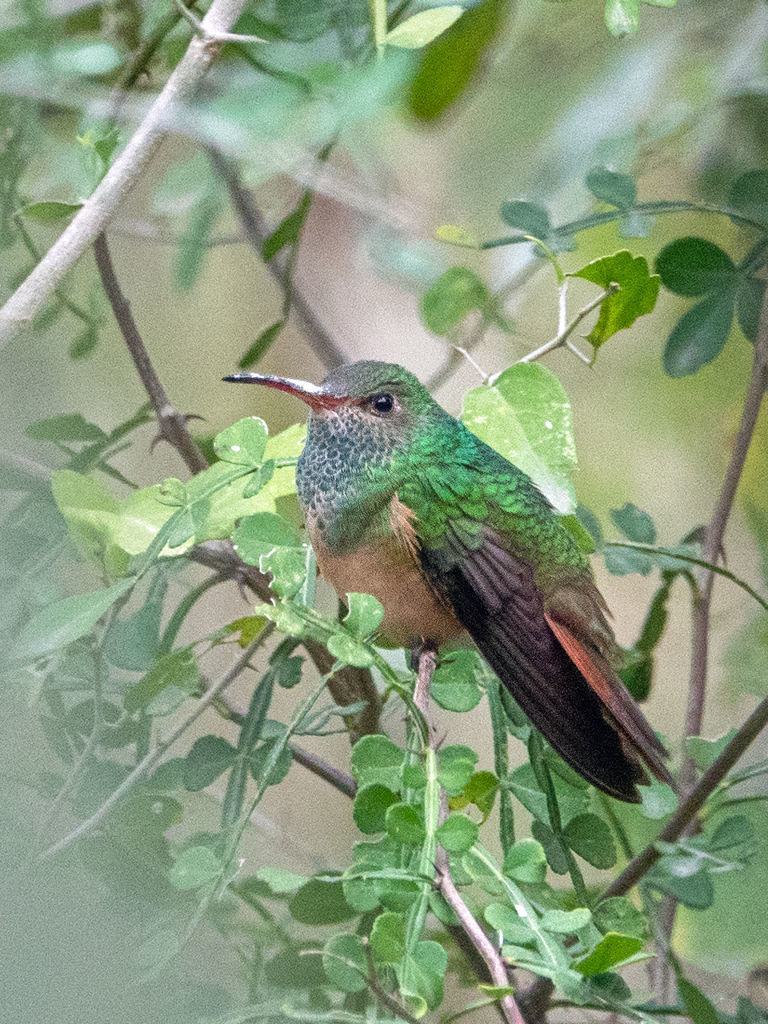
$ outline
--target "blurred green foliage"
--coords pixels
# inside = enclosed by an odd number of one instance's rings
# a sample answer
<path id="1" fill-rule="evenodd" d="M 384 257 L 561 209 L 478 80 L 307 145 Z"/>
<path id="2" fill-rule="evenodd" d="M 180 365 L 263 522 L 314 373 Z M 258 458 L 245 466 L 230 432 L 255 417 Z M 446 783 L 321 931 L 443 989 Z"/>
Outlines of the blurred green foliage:
<path id="1" fill-rule="evenodd" d="M 765 762 L 736 768 L 708 799 L 698 833 L 665 845 L 635 899 L 601 897 L 612 873 L 657 832 L 679 805 L 672 788 L 654 782 L 634 808 L 600 798 L 541 741 L 474 651 L 450 651 L 435 672 L 432 696 L 448 716 L 488 713 L 493 763 L 467 743 L 430 746 L 428 726 L 413 699 L 414 674 L 375 641 L 384 610 L 370 595 L 352 594 L 338 616 L 315 591 L 315 557 L 301 528 L 293 475 L 305 428 L 273 433 L 255 416 L 198 439 L 210 466 L 186 480 L 155 473 L 142 454 L 152 407 L 102 421 L 88 406 L 48 416 L 23 404 L 24 453 L 0 452 L 4 717 L 0 829 L 9 956 L 3 958 L 3 1012 L 15 1021 L 245 1021 L 259 1019 L 358 1022 L 443 1011 L 446 974 L 477 988 L 483 980 L 462 963 L 450 935 L 458 920 L 435 888 L 438 845 L 470 909 L 510 962 L 553 982 L 565 1002 L 654 1021 L 654 1009 L 617 972 L 650 956 L 649 936 L 669 895 L 684 907 L 674 939 L 706 966 L 742 973 L 765 955 L 756 910 L 766 869 Z M 167 127 L 187 141 L 141 184 L 137 207 L 150 235 L 171 241 L 176 317 L 202 288 L 215 251 L 231 231 L 230 201 L 280 292 L 279 316 L 265 300 L 239 363 L 251 367 L 281 356 L 293 316 L 311 320 L 297 265 L 319 193 L 348 204 L 375 224 L 368 245 L 380 270 L 414 302 L 452 369 L 458 351 L 495 339 L 503 367 L 464 395 L 463 422 L 527 472 L 568 519 L 575 538 L 617 576 L 654 578 L 622 677 L 637 699 L 648 699 L 661 668 L 672 597 L 694 586 L 702 533 L 684 507 L 684 537 L 654 548 L 664 531 L 625 493 L 611 517 L 619 542 L 606 541 L 598 517 L 576 502 L 573 424 L 568 391 L 548 367 L 521 361 L 511 299 L 539 269 L 551 282 L 535 356 L 558 350 L 593 365 L 645 330 L 659 376 L 630 396 L 645 408 L 689 385 L 723 406 L 740 398 L 730 383 L 758 338 L 768 246 L 768 162 L 764 134 L 768 8 L 759 0 L 691 5 L 615 0 L 597 4 L 494 0 L 458 4 L 266 0 L 248 5 L 233 30 L 265 41 L 227 41 L 208 80 Z M 0 288 L 8 296 L 102 181 L 195 31 L 172 4 L 18 1 L 0 28 Z M 374 679 L 385 711 L 376 735 L 353 736 L 349 776 L 320 768 L 348 797 L 346 858 L 331 868 L 309 857 L 293 872 L 259 838 L 261 802 L 303 799 L 298 767 L 337 733 L 352 732 L 371 702 L 362 692 L 325 690 L 331 669 L 335 678 Z M 85 260 L 49 298 L 12 361 L 44 377 L 53 349 L 67 350 L 69 373 L 87 378 L 111 337 L 111 315 L 95 267 Z M 431 168 L 433 238 L 378 193 L 398 131 L 425 145 L 440 137 L 439 175 Z M 725 663 L 733 695 L 765 694 L 768 628 L 758 607 L 732 631 Z M 678 1009 L 697 1024 L 764 1019 L 745 998 L 734 1015 L 698 990 L 674 958 Z M 768 560 L 764 461 L 747 465 L 744 483 L 765 589 Z M 221 656 L 259 674 L 242 711 L 221 696 L 229 676 L 210 667 Z M 233 618 L 210 597 L 225 579 L 262 589 L 252 614 Z M 693 736 L 687 745 L 699 778 L 725 744 Z M 225 550 L 232 557 L 206 574 L 194 562 Z M 192 727 L 205 706 L 220 715 L 197 733 Z M 493 1002 L 509 993 L 483 985 L 478 994 Z"/>

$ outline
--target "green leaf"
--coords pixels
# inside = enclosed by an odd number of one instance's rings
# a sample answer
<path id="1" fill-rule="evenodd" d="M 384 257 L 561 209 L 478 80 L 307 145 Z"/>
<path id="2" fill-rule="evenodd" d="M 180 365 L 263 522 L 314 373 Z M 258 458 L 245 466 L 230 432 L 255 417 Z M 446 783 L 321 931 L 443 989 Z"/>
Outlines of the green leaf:
<path id="1" fill-rule="evenodd" d="M 678 973 L 677 978 L 678 991 L 684 1007 L 686 1016 L 695 1024 L 721 1024 L 722 1019 L 710 1000 L 703 994 L 699 988 Z"/>
<path id="2" fill-rule="evenodd" d="M 374 662 L 374 655 L 364 644 L 352 638 L 347 633 L 335 633 L 328 639 L 326 647 L 342 663 L 362 668 L 369 668 Z"/>
<path id="3" fill-rule="evenodd" d="M 577 815 L 568 822 L 563 831 L 563 837 L 570 848 L 581 857 L 596 868 L 605 869 L 615 866 L 617 859 L 616 845 L 610 828 L 607 823 L 593 813 Z"/>
<path id="4" fill-rule="evenodd" d="M 433 234 L 436 239 L 456 246 L 477 249 L 480 247 L 480 243 L 476 236 L 472 234 L 469 230 L 457 225 L 444 224 L 439 226 Z"/>
<path id="5" fill-rule="evenodd" d="M 350 633 L 357 639 L 366 639 L 377 632 L 384 617 L 384 609 L 381 603 L 372 595 L 359 593 L 348 593 L 346 597 L 348 610 L 343 620 L 343 624 Z"/>
<path id="6" fill-rule="evenodd" d="M 214 450 L 217 456 L 224 461 L 237 465 L 252 466 L 259 466 L 264 458 L 268 432 L 267 424 L 257 416 L 244 418 L 217 434 L 214 440 Z"/>
<path id="7" fill-rule="evenodd" d="M 476 681 L 479 665 L 479 659 L 476 652 L 468 650 L 459 650 L 442 658 L 433 676 L 431 694 L 436 703 L 446 710 L 460 712 L 472 710 L 481 700 L 482 692 Z"/>
<path id="8" fill-rule="evenodd" d="M 353 993 L 363 991 L 367 986 L 367 963 L 365 949 L 362 938 L 357 934 L 343 933 L 331 937 L 326 943 L 323 950 L 323 968 L 329 980 L 334 987 L 344 992 Z"/>
<path id="9" fill-rule="evenodd" d="M 214 735 L 207 735 L 197 739 L 186 756 L 183 769 L 183 784 L 188 791 L 199 791 L 211 784 L 234 764 L 237 752 L 230 742 L 222 737 Z"/>
<path id="10" fill-rule="evenodd" d="M 129 714 L 145 707 L 167 687 L 174 686 L 188 696 L 197 690 L 200 680 L 198 666 L 191 648 L 184 648 L 161 657 L 144 677 L 127 691 L 125 699 L 125 709 Z"/>
<path id="11" fill-rule="evenodd" d="M 529 476 L 560 512 L 570 513 L 576 508 L 576 501 L 570 473 L 577 467 L 571 407 L 566 393 L 558 378 L 545 367 L 535 363 L 515 365 L 504 371 L 493 385 L 470 390 L 464 397 L 461 420 L 469 429 Z"/>
<path id="12" fill-rule="evenodd" d="M 354 746 L 351 755 L 351 766 L 352 774 L 361 786 L 371 783 L 379 783 L 394 791 L 398 791 L 400 787 L 401 770 L 405 755 L 403 750 L 385 736 L 376 734 L 361 737 Z"/>
<path id="13" fill-rule="evenodd" d="M 181 290 L 190 290 L 199 277 L 204 261 L 210 250 L 210 236 L 223 211 L 223 201 L 220 192 L 212 190 L 203 194 L 189 213 L 185 230 L 178 243 L 175 261 L 176 282 Z"/>
<path id="14" fill-rule="evenodd" d="M 126 579 L 103 590 L 60 599 L 47 605 L 33 615 L 20 630 L 8 653 L 8 660 L 12 663 L 26 663 L 34 661 L 68 645 L 86 634 L 120 597 L 127 593 L 134 584 L 134 579 Z"/>
<path id="15" fill-rule="evenodd" d="M 601 974 L 618 965 L 632 960 L 643 947 L 643 940 L 634 936 L 622 935 L 614 932 L 610 932 L 605 935 L 590 954 L 574 965 L 577 971 L 583 975 L 590 976 Z"/>
<path id="16" fill-rule="evenodd" d="M 685 741 L 686 750 L 698 768 L 703 771 L 709 768 L 719 756 L 736 733 L 736 729 L 732 729 L 721 736 L 713 739 L 708 739 L 698 736 L 687 737 Z"/>
<path id="17" fill-rule="evenodd" d="M 533 839 L 526 838 L 515 843 L 506 853 L 503 866 L 503 873 L 515 881 L 537 883 L 543 882 L 546 875 L 547 864 L 544 850 L 540 843 Z"/>
<path id="18" fill-rule="evenodd" d="M 592 912 L 587 908 L 580 908 L 570 911 L 565 911 L 557 909 L 546 910 L 543 914 L 541 920 L 541 925 L 546 931 L 556 934 L 572 934 L 585 927 L 592 921 Z"/>
<path id="19" fill-rule="evenodd" d="M 622 508 L 611 510 L 610 514 L 612 522 L 629 541 L 652 546 L 656 540 L 656 528 L 650 515 L 632 503 L 627 502 Z"/>
<path id="20" fill-rule="evenodd" d="M 256 873 L 256 877 L 267 884 L 273 893 L 280 895 L 297 891 L 302 886 L 309 880 L 304 876 L 279 868 L 266 866 L 258 869 Z"/>
<path id="21" fill-rule="evenodd" d="M 544 849 L 548 866 L 557 874 L 564 875 L 568 873 L 569 864 L 566 854 L 560 841 L 548 826 L 538 819 L 534 819 L 531 824 L 531 831 L 533 838 L 539 842 Z"/>
<path id="22" fill-rule="evenodd" d="M 594 923 L 602 933 L 615 932 L 638 938 L 644 938 L 648 931 L 646 922 L 643 913 L 624 897 L 612 897 L 600 902 L 593 910 Z"/>
<path id="23" fill-rule="evenodd" d="M 447 954 L 443 946 L 433 941 L 421 941 L 416 946 L 411 955 L 407 955 L 401 963 L 398 973 L 402 993 L 406 998 L 420 1000 L 432 1011 L 441 1004 L 443 997 L 443 979 L 447 966 Z"/>
<path id="24" fill-rule="evenodd" d="M 664 858 L 649 873 L 647 877 L 648 884 L 653 888 L 665 894 L 672 896 L 678 901 L 693 910 L 705 910 L 712 906 L 714 901 L 714 888 L 711 876 L 705 870 L 699 870 L 694 875 L 682 876 L 669 874 L 665 871 Z"/>
<path id="25" fill-rule="evenodd" d="M 746 693 L 764 697 L 768 692 L 768 674 L 765 667 L 768 662 L 768 612 L 761 611 L 754 617 L 733 637 L 726 650 L 724 661 L 732 693 L 741 694 Z"/>
<path id="26" fill-rule="evenodd" d="M 42 223 L 52 223 L 67 219 L 79 211 L 83 206 L 82 202 L 71 203 L 52 201 L 43 201 L 29 204 L 21 208 L 20 213 Z"/>
<path id="27" fill-rule="evenodd" d="M 262 557 L 271 553 L 277 548 L 296 548 L 300 546 L 300 539 L 296 528 L 289 522 L 278 515 L 268 512 L 259 512 L 242 519 L 232 536 L 233 547 L 244 561 L 252 565 L 260 565 Z"/>
<path id="28" fill-rule="evenodd" d="M 523 945 L 535 942 L 536 934 L 527 922 L 528 919 L 520 917 L 515 909 L 505 904 L 491 903 L 484 909 L 484 917 L 492 928 L 502 932 L 505 942 L 519 945 Z"/>
<path id="29" fill-rule="evenodd" d="M 377 915 L 372 928 L 370 938 L 371 949 L 374 959 L 378 963 L 394 965 L 402 959 L 406 951 L 406 935 L 405 918 L 401 914 L 390 912 L 385 912 Z"/>
<path id="30" fill-rule="evenodd" d="M 409 49 L 419 49 L 425 47 L 445 31 L 464 13 L 464 9 L 457 5 L 448 5 L 419 12 L 402 22 L 386 35 L 386 44 Z"/>
<path id="31" fill-rule="evenodd" d="M 311 878 L 295 895 L 289 903 L 289 911 L 294 920 L 304 924 L 315 925 L 335 924 L 348 920 L 356 915 L 356 911 L 349 906 L 344 898 L 342 884 Z"/>
<path id="32" fill-rule="evenodd" d="M 605 24 L 611 34 L 619 38 L 636 32 L 639 24 L 639 0 L 606 0 L 605 7 Z"/>
<path id="33" fill-rule="evenodd" d="M 86 420 L 81 413 L 75 414 L 64 414 L 38 420 L 32 423 L 25 429 L 25 433 L 28 437 L 39 440 L 67 443 L 68 442 L 87 442 L 106 443 L 108 438 L 104 431 L 96 425 Z"/>
<path id="34" fill-rule="evenodd" d="M 728 205 L 738 210 L 746 216 L 768 226 L 768 172 L 764 170 L 752 170 L 739 177 L 731 187 L 728 199 Z"/>
<path id="35" fill-rule="evenodd" d="M 238 362 L 238 368 L 243 369 L 248 369 L 256 364 L 264 356 L 281 332 L 285 325 L 285 321 L 281 319 L 263 329 L 243 355 Z"/>
<path id="36" fill-rule="evenodd" d="M 586 177 L 586 185 L 596 198 L 601 201 L 622 209 L 635 205 L 637 197 L 635 182 L 630 175 L 616 172 L 606 167 L 596 167 L 589 171 Z"/>
<path id="37" fill-rule="evenodd" d="M 547 239 L 551 232 L 551 225 L 548 212 L 542 207 L 531 202 L 520 200 L 512 200 L 502 204 L 500 211 L 501 218 L 508 226 L 518 229 L 524 233 L 543 240 Z"/>
<path id="38" fill-rule="evenodd" d="M 716 292 L 730 291 L 737 282 L 738 270 L 728 254 L 715 244 L 699 237 L 687 236 L 673 241 L 663 248 L 656 258 L 656 271 L 665 287 L 676 294 L 684 296 L 701 296 Z"/>
<path id="39" fill-rule="evenodd" d="M 655 820 L 659 820 L 674 812 L 678 804 L 678 796 L 669 785 L 653 779 L 650 784 L 638 787 L 642 800 L 642 812 L 645 817 Z"/>
<path id="40" fill-rule="evenodd" d="M 470 780 L 461 792 L 450 799 L 449 805 L 452 810 L 462 809 L 469 804 L 476 806 L 482 816 L 482 824 L 486 821 L 492 810 L 499 787 L 499 782 L 496 776 L 490 771 L 481 771 L 473 774 Z"/>
<path id="41" fill-rule="evenodd" d="M 461 854 L 467 851 L 477 842 L 479 834 L 478 826 L 464 815 L 451 813 L 438 829 L 436 835 L 438 842 L 449 854 Z"/>
<path id="42" fill-rule="evenodd" d="M 547 824 L 549 819 L 546 796 L 540 789 L 532 766 L 528 763 L 519 766 L 509 775 L 509 787 L 514 796 L 537 818 Z M 584 810 L 587 802 L 587 789 L 579 789 L 567 783 L 557 774 L 553 774 L 552 781 L 554 785 L 563 822 L 567 822 L 570 818 Z"/>
<path id="43" fill-rule="evenodd" d="M 428 329 L 439 335 L 446 335 L 463 320 L 468 313 L 476 309 L 485 310 L 490 300 L 490 294 L 484 282 L 472 271 L 464 267 L 456 266 L 448 269 L 434 282 L 422 297 L 421 306 L 421 316 Z"/>
<path id="44" fill-rule="evenodd" d="M 183 851 L 174 863 L 169 874 L 170 881 L 176 889 L 183 890 L 195 889 L 217 877 L 222 869 L 222 865 L 211 848 L 207 846 L 194 846 Z"/>
<path id="45" fill-rule="evenodd" d="M 394 841 L 407 845 L 419 845 L 425 838 L 425 830 L 423 820 L 414 807 L 405 803 L 397 803 L 388 807 L 385 816 L 385 827 L 387 832 Z"/>
<path id="46" fill-rule="evenodd" d="M 286 216 L 272 233 L 264 240 L 262 248 L 262 255 L 265 262 L 272 260 L 284 247 L 297 244 L 311 205 L 311 197 L 310 193 L 304 193 L 296 209 Z"/>
<path id="47" fill-rule="evenodd" d="M 424 51 L 419 68 L 411 83 L 409 102 L 411 112 L 419 119 L 432 120 L 441 115 L 466 89 L 480 69 L 484 54 L 501 28 L 510 6 L 509 0 L 485 0 L 470 9 Z"/>
<path id="48" fill-rule="evenodd" d="M 360 787 L 355 797 L 353 808 L 353 819 L 362 833 L 367 834 L 374 834 L 385 830 L 386 814 L 389 807 L 399 801 L 396 794 L 384 786 L 378 783 L 371 783 Z"/>
<path id="49" fill-rule="evenodd" d="M 471 779 L 479 756 L 469 747 L 462 745 L 451 745 L 441 749 L 438 753 L 438 781 L 450 796 L 462 792 Z"/>
<path id="50" fill-rule="evenodd" d="M 648 314 L 654 309 L 660 285 L 660 276 L 650 274 L 647 261 L 643 256 L 633 257 L 629 251 L 623 250 L 613 255 L 594 260 L 586 266 L 570 275 L 586 279 L 606 289 L 612 284 L 618 284 L 620 289 L 604 299 L 601 305 L 598 320 L 586 339 L 597 349 L 614 334 L 631 326 L 639 316 Z"/>
<path id="51" fill-rule="evenodd" d="M 666 342 L 663 357 L 663 367 L 668 376 L 676 378 L 694 374 L 720 354 L 728 338 L 733 318 L 736 291 L 732 289 L 710 295 L 685 313 L 673 328 Z"/>

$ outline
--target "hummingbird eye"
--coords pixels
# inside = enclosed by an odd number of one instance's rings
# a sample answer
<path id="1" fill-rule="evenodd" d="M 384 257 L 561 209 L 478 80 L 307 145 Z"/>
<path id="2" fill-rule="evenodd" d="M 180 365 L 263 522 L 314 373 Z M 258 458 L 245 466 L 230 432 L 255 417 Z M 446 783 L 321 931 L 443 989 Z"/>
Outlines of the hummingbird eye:
<path id="1" fill-rule="evenodd" d="M 395 403 L 394 397 L 388 393 L 381 393 L 374 396 L 370 400 L 371 408 L 377 413 L 381 415 L 387 415 L 394 409 Z"/>

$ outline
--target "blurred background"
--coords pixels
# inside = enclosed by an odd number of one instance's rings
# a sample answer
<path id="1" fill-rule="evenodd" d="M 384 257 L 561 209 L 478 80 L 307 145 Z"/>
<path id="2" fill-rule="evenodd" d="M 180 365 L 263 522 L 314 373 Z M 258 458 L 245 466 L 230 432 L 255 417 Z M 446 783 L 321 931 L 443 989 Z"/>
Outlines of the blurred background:
<path id="1" fill-rule="evenodd" d="M 409 92 L 419 61 L 408 52 L 370 73 L 353 66 L 346 85 L 301 108 L 281 94 L 284 84 L 223 54 L 177 135 L 167 139 L 107 230 L 115 267 L 158 373 L 177 409 L 196 414 L 192 433 L 207 438 L 244 415 L 258 414 L 274 434 L 305 416 L 290 397 L 222 384 L 261 333 L 281 318 L 282 287 L 246 238 L 229 193 L 205 149 L 213 141 L 233 160 L 270 228 L 293 210 L 306 186 L 315 191 L 294 266 L 294 304 L 310 310 L 311 329 L 297 310 L 257 363 L 258 370 L 320 381 L 329 366 L 317 344 L 318 325 L 347 360 L 374 358 L 401 363 L 428 382 L 444 408 L 458 415 L 463 394 L 481 381 L 476 369 L 424 326 L 419 310 L 424 291 L 451 265 L 468 266 L 504 298 L 509 331 L 468 320 L 452 342 L 476 341 L 471 355 L 486 373 L 498 372 L 557 333 L 557 284 L 552 268 L 525 244 L 480 251 L 452 247 L 434 238 L 440 224 L 460 225 L 482 240 L 505 235 L 498 208 L 512 198 L 546 205 L 554 224 L 576 219 L 595 207 L 583 178 L 597 164 L 633 175 L 639 198 L 723 202 L 732 181 L 746 170 L 768 168 L 768 6 L 761 0 L 680 0 L 675 8 L 641 5 L 639 31 L 619 39 L 608 34 L 599 0 L 523 0 L 499 7 L 498 24 L 466 89 L 438 118 L 417 117 Z M 661 544 L 672 544 L 711 515 L 739 422 L 752 350 L 736 326 L 722 354 L 693 377 L 672 380 L 661 369 L 664 339 L 689 302 L 663 290 L 655 312 L 610 340 L 589 367 L 561 348 L 544 361 L 560 378 L 572 403 L 578 455 L 577 494 L 610 532 L 609 510 L 630 501 L 652 514 Z M 228 1013 L 248 988 L 224 930 L 207 923 L 169 975 L 136 989 L 126 965 L 168 893 L 126 861 L 120 886 L 73 853 L 35 872 L 7 874 L 2 1021 L 184 1021 Z M 94 186 L 80 141 L 102 113 L 112 74 L 54 78 L 65 92 L 50 93 L 53 72 L 37 59 L 56 45 L 56 34 L 105 42 L 124 55 L 130 25 L 143 36 L 166 10 L 161 4 L 24 3 L 5 5 L 0 83 L 6 142 L 23 129 L 26 167 L 15 188 L 18 200 L 71 202 Z M 132 415 L 146 398 L 103 295 L 91 255 L 85 255 L 65 283 L 66 294 L 93 315 L 96 339 L 82 343 L 82 327 L 68 310 L 18 335 L 2 352 L 2 447 L 47 466 L 57 466 L 55 448 L 24 435 L 32 420 L 79 411 L 107 431 Z M 290 783 L 267 793 L 242 851 L 244 873 L 270 862 L 304 873 L 345 864 L 354 830 L 347 800 L 294 765 Z M 764 851 L 749 868 L 723 877 L 716 911 L 680 912 L 675 937 L 680 954 L 721 977 L 723 998 L 743 989 L 746 973 L 768 958 L 765 803 L 749 807 Z M 718 581 L 714 605 L 705 736 L 714 737 L 739 724 L 768 686 L 766 632 L 743 633 L 754 616 L 747 594 Z M 51 760 L 33 713 L 36 698 L 18 681 L 9 688 L 2 725 L 4 843 L 12 862 L 44 817 L 31 778 Z M 559 256 L 566 271 L 621 247 L 652 260 L 668 240 L 688 233 L 713 240 L 738 261 L 754 240 L 726 218 L 691 213 L 657 219 L 646 238 L 622 238 L 613 224 L 579 235 L 577 251 Z M 682 582 L 675 587 L 647 713 L 679 761 L 689 666 L 690 602 Z M 745 503 L 765 511 L 768 488 L 768 418 L 763 414 L 725 540 L 728 568 L 757 587 L 761 584 L 759 548 L 745 518 Z M 270 42 L 269 60 L 320 81 L 332 79 L 359 29 L 352 26 Z M 599 558 L 594 567 L 623 645 L 635 641 L 657 582 L 654 578 L 609 576 Z M 177 455 L 147 428 L 117 461 L 126 477 L 142 486 L 185 473 Z M 190 37 L 182 22 L 125 104 L 122 122 L 128 132 Z M 250 603 L 232 586 L 215 588 L 184 626 L 191 637 L 249 613 Z M 487 711 L 483 703 L 468 716 L 441 715 L 438 730 L 491 756 Z M 3 295 L 25 274 L 30 255 L 15 236 L 0 265 Z M 329 761 L 347 767 L 349 740 L 343 734 L 316 744 Z M 197 822 L 217 820 L 216 788 L 195 796 Z M 28 229 L 40 251 L 52 243 L 60 225 L 32 224 Z M 571 315 L 595 293 L 582 281 L 569 291 Z M 212 210 L 202 242 L 192 223 L 206 201 Z M 228 659 L 213 652 L 204 670 L 215 679 Z M 201 730 L 237 736 L 216 719 L 201 721 Z M 246 707 L 251 680 L 243 678 L 232 698 Z M 275 4 L 254 4 L 252 18 L 273 18 Z M 337 142 L 325 163 L 311 158 L 332 137 Z M 76 590 L 80 568 L 56 587 Z M 288 26 L 291 4 L 276 5 Z M 190 271 L 189 246 L 202 254 Z M 195 569 L 173 584 L 188 588 Z"/>

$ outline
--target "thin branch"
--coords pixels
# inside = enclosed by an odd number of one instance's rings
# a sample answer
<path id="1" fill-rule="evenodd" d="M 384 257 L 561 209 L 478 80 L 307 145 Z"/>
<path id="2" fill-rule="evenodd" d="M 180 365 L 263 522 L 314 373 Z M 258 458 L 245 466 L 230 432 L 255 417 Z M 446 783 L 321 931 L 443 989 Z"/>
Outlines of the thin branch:
<path id="1" fill-rule="evenodd" d="M 726 528 L 745 461 L 768 384 L 768 288 L 762 308 L 756 340 L 750 381 L 742 413 L 741 422 L 721 490 L 704 538 L 703 557 L 707 562 L 716 563 L 720 557 Z M 705 707 L 710 614 L 712 591 L 715 577 L 712 571 L 706 570 L 700 574 L 698 591 L 694 600 L 692 631 L 692 657 L 685 725 L 685 736 L 700 735 Z M 695 764 L 688 756 L 681 772 L 681 787 L 684 794 L 689 790 L 695 778 Z"/>
<path id="2" fill-rule="evenodd" d="M 109 796 L 93 815 L 68 834 L 41 853 L 39 859 L 46 859 L 58 853 L 81 836 L 91 831 L 100 823 L 119 800 L 157 765 L 168 750 L 191 726 L 204 712 L 248 666 L 253 655 L 272 633 L 274 625 L 270 622 L 261 633 L 243 652 L 230 668 L 200 699 L 189 716 L 180 723 L 167 739 L 157 744 L 134 768 L 119 787 Z"/>
<path id="3" fill-rule="evenodd" d="M 291 742 L 290 747 L 294 759 L 305 768 L 320 778 L 322 778 L 341 793 L 351 798 L 355 797 L 357 790 L 357 785 L 354 779 L 349 775 L 319 756 Z"/>
<path id="4" fill-rule="evenodd" d="M 486 319 L 481 317 L 465 344 L 460 348 L 456 346 L 452 346 L 447 358 L 428 380 L 425 386 L 431 391 L 436 390 L 450 378 L 460 364 L 462 359 L 467 359 L 470 352 L 482 342 L 490 325 Z M 512 276 L 499 290 L 493 297 L 495 301 L 501 304 L 509 293 L 521 288 L 540 270 L 540 264 L 532 258 L 523 268 Z M 487 380 L 487 375 L 483 374 L 484 379 Z"/>
<path id="5" fill-rule="evenodd" d="M 603 899 L 625 894 L 644 877 L 662 855 L 657 848 L 658 843 L 672 843 L 679 839 L 709 797 L 768 723 L 768 697 L 765 697 L 738 730 L 719 756 L 707 770 L 654 841 L 649 844 L 633 859 L 603 894 Z"/>
<path id="6" fill-rule="evenodd" d="M 213 31 L 207 28 L 203 24 L 181 0 L 173 0 L 179 13 L 191 26 L 197 35 L 206 41 L 222 43 L 255 44 L 267 43 L 266 39 L 253 35 L 249 35 L 220 31 Z"/>
<path id="7" fill-rule="evenodd" d="M 318 319 L 304 296 L 290 281 L 290 267 L 283 254 L 279 253 L 266 263 L 267 268 L 283 290 L 291 289 L 291 305 L 309 345 L 328 370 L 347 362 L 347 357 Z M 261 258 L 264 240 L 270 235 L 270 230 L 255 202 L 252 194 L 241 183 L 234 165 L 216 149 L 209 148 L 208 153 L 210 161 L 228 189 L 232 203 L 247 239 Z"/>
<path id="8" fill-rule="evenodd" d="M 179 453 L 190 471 L 194 474 L 207 468 L 208 463 L 187 429 L 187 417 L 178 411 L 171 405 L 165 390 L 153 366 L 131 310 L 130 304 L 122 291 L 115 272 L 106 237 L 102 231 L 94 241 L 95 258 L 103 286 L 142 384 L 146 391 L 158 420 L 160 436 L 173 446 Z"/>
<path id="9" fill-rule="evenodd" d="M 98 186 L 43 258 L 0 310 L 0 345 L 8 342 L 16 332 L 36 315 L 70 269 L 103 230 L 125 197 L 137 182 L 160 141 L 172 127 L 175 107 L 192 94 L 218 54 L 221 44 L 194 36 L 184 56 L 171 75 L 139 126 Z M 202 24 L 209 33 L 227 32 L 238 19 L 246 0 L 213 0 Z"/>
<path id="10" fill-rule="evenodd" d="M 535 361 L 551 351 L 567 343 L 570 336 L 586 316 L 600 305 L 604 301 L 618 290 L 618 284 L 612 284 L 594 299 L 581 308 L 572 320 L 551 340 L 519 359 L 517 363 L 527 363 Z M 582 354 L 578 354 L 583 358 Z"/>
<path id="11" fill-rule="evenodd" d="M 451 877 L 449 856 L 438 843 L 436 855 L 437 883 L 441 893 L 458 918 L 462 929 L 485 964 L 494 986 L 509 987 L 509 976 L 504 962 L 471 912 L 458 891 Z M 414 690 L 414 702 L 429 724 L 429 705 L 431 682 L 436 663 L 436 652 L 433 647 L 425 646 L 419 656 L 417 681 Z M 526 1024 L 512 994 L 501 998 L 498 1005 L 507 1024 Z M 441 790 L 440 820 L 444 821 L 448 813 L 448 806 L 445 792 Z M 434 746 L 433 731 L 430 723 L 430 743 Z"/>

